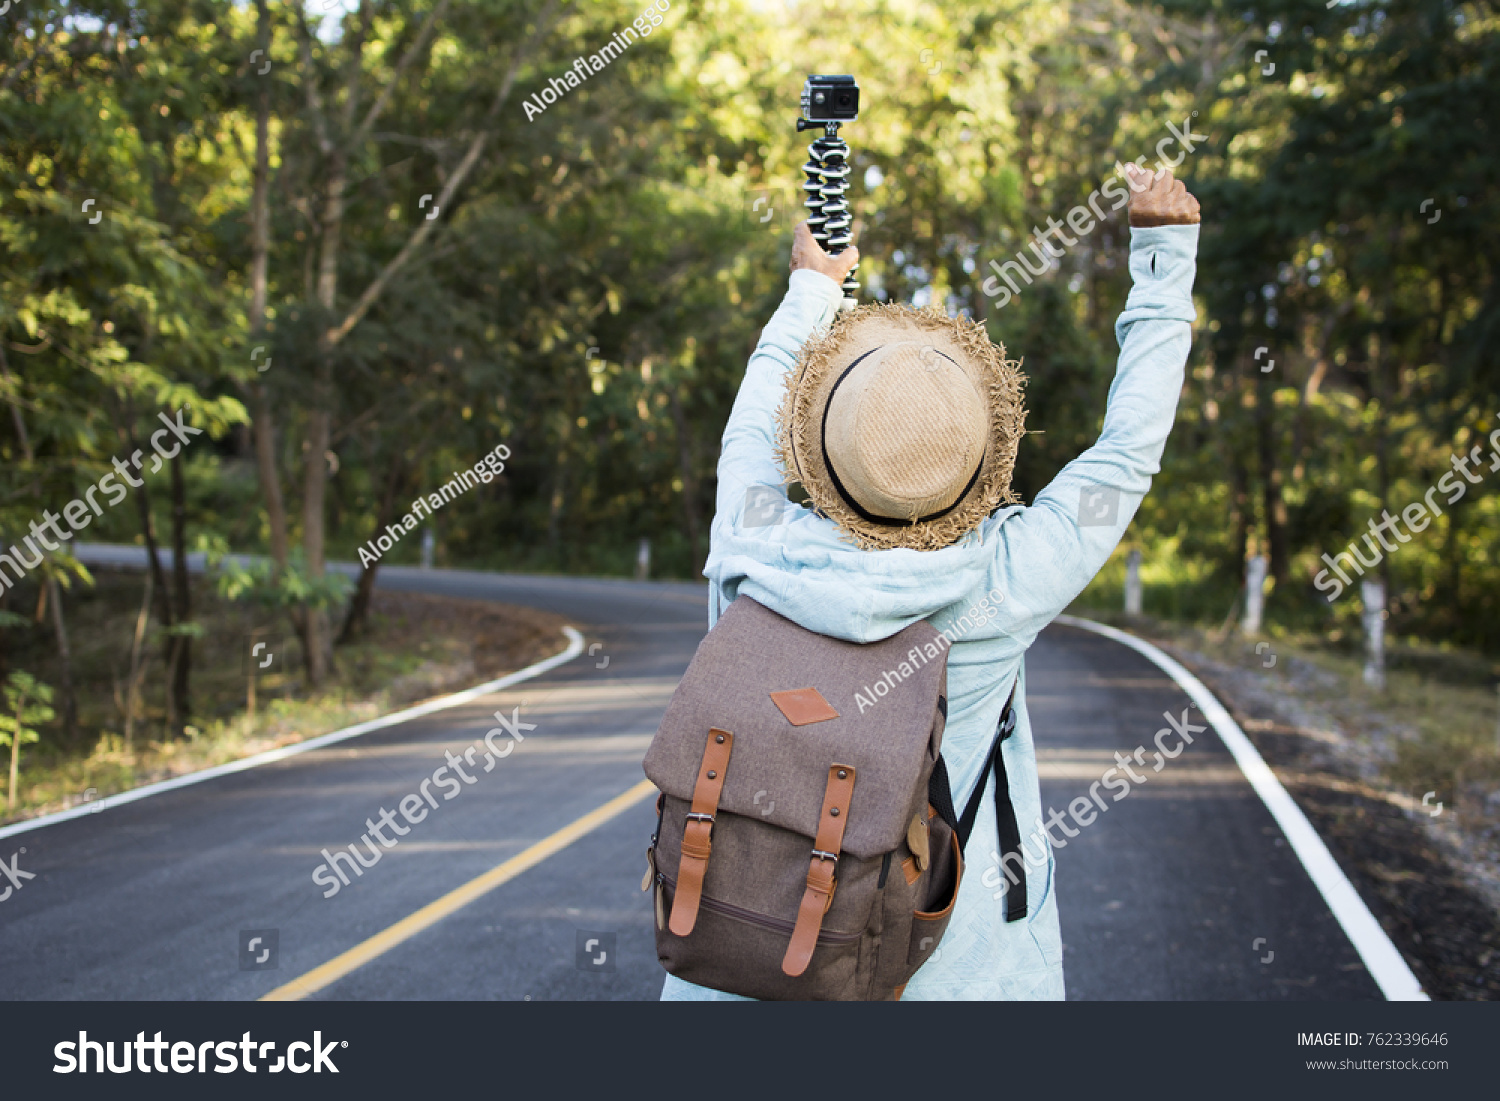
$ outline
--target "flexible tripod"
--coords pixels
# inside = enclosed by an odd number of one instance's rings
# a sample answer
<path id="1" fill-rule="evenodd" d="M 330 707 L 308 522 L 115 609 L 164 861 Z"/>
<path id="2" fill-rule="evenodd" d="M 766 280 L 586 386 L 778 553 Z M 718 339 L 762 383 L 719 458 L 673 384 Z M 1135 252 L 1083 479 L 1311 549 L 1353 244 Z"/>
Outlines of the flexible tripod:
<path id="1" fill-rule="evenodd" d="M 802 168 L 807 177 L 803 185 L 809 225 L 813 237 L 829 255 L 837 255 L 846 249 L 852 241 L 852 218 L 846 196 L 850 171 L 848 145 L 838 135 L 839 121 L 811 121 L 806 118 L 797 118 L 797 131 L 824 127 L 824 135 L 817 138 L 808 146 L 809 160 Z M 843 308 L 853 308 L 855 294 L 860 285 L 854 278 L 857 266 L 845 277 L 842 287 L 845 297 Z"/>

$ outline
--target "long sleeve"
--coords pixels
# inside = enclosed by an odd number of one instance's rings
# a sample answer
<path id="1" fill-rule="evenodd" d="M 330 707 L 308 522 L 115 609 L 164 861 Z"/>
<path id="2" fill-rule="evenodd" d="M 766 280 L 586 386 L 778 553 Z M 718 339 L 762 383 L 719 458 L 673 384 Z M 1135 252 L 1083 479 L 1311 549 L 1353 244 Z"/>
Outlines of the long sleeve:
<path id="1" fill-rule="evenodd" d="M 763 330 L 757 346 L 751 357 L 722 439 L 717 502 L 718 516 L 733 526 L 742 520 L 747 489 L 757 485 L 780 486 L 783 478 L 775 456 L 775 420 L 782 397 L 786 372 L 794 365 L 799 350 L 812 333 L 832 322 L 843 296 L 839 285 L 823 274 L 804 269 L 792 273 L 784 299 Z"/>
<path id="2" fill-rule="evenodd" d="M 1191 296 L 1199 229 L 1198 225 L 1133 228 L 1129 264 L 1134 284 L 1115 327 L 1120 354 L 1101 434 L 1096 444 L 1066 466 L 1027 509 L 1019 510 L 1000 525 L 997 552 L 1013 596 L 1011 631 L 1025 646 L 1082 591 L 1107 561 L 1149 489 L 1173 425 L 1196 313 Z"/>

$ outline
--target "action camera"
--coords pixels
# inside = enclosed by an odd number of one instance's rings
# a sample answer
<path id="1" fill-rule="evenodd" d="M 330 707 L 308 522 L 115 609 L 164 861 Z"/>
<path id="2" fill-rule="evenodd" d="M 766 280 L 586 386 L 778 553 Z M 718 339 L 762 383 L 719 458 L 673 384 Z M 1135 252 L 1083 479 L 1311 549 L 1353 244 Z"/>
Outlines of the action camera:
<path id="1" fill-rule="evenodd" d="M 859 90 L 852 75 L 811 75 L 807 79 L 801 95 L 801 108 L 805 119 L 814 122 L 847 122 L 857 119 L 859 106 Z"/>

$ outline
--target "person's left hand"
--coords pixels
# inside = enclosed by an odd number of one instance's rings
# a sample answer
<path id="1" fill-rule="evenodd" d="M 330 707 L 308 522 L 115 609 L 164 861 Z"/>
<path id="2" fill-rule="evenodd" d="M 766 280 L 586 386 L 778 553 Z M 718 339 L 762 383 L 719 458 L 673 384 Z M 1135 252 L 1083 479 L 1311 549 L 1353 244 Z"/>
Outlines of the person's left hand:
<path id="1" fill-rule="evenodd" d="M 804 269 L 818 271 L 840 285 L 859 260 L 859 250 L 852 244 L 837 256 L 829 256 L 812 236 L 808 223 L 804 221 L 795 226 L 790 266 L 792 272 Z"/>

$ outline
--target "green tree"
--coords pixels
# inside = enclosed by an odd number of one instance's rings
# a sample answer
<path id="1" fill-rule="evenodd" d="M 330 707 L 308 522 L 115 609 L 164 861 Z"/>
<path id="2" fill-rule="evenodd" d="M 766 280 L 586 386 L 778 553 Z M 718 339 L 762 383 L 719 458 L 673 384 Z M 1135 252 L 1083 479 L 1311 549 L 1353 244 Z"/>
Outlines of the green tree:
<path id="1" fill-rule="evenodd" d="M 49 705 L 53 695 L 53 689 L 25 671 L 15 670 L 5 679 L 3 690 L 6 712 L 0 715 L 0 745 L 10 746 L 9 782 L 6 813 L 14 813 L 17 787 L 20 745 L 38 742 L 41 734 L 34 725 L 50 722 L 55 718 L 55 712 Z"/>

